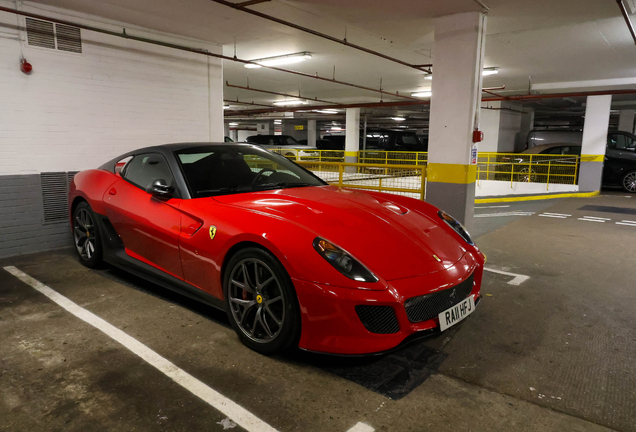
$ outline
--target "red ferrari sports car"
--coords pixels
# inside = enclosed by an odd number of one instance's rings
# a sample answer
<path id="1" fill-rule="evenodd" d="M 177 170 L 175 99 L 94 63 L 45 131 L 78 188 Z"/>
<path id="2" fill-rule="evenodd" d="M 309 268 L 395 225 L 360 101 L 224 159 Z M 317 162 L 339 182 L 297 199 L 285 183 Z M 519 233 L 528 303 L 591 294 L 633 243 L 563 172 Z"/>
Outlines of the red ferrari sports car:
<path id="1" fill-rule="evenodd" d="M 187 143 L 149 147 L 129 152 L 95 169 L 77 173 L 71 185 L 69 206 L 75 244 L 81 263 L 91 268 L 104 261 L 227 312 L 231 324 L 245 345 L 264 354 L 273 354 L 294 346 L 311 351 L 347 355 L 369 354 L 389 351 L 415 336 L 446 329 L 472 313 L 479 301 L 484 257 L 462 226 L 449 215 L 424 202 L 401 196 L 330 186 L 310 172 L 283 157 L 251 144 L 195 144 Z"/>

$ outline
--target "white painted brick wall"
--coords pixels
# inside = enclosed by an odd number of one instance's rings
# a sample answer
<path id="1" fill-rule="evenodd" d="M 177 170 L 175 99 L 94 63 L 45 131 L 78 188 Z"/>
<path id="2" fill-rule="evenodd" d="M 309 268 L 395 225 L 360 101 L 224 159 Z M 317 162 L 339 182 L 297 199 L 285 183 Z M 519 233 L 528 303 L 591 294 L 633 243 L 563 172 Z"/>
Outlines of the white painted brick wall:
<path id="1" fill-rule="evenodd" d="M 82 30 L 83 54 L 76 54 L 28 46 L 17 39 L 27 35 L 14 27 L 24 24 L 24 19 L 0 11 L 0 175 L 34 173 L 49 171 L 73 171 L 96 167 L 121 153 L 144 146 L 173 142 L 223 140 L 222 99 L 223 86 L 221 60 Z M 128 33 L 221 53 L 221 46 L 152 32 L 127 25 L 49 8 L 44 10 L 24 6 L 27 11 L 118 31 L 125 27 Z M 18 69 L 21 53 L 33 66 L 33 71 L 28 77 Z M 15 3 L 0 0 L 2 6 L 15 7 Z"/>

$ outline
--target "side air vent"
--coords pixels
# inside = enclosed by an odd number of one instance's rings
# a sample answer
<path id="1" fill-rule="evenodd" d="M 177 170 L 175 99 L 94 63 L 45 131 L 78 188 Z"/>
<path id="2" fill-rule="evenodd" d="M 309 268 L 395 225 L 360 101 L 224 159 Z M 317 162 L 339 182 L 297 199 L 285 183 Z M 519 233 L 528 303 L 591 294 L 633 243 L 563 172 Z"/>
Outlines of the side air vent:
<path id="1" fill-rule="evenodd" d="M 82 53 L 82 48 L 81 33 L 78 27 L 60 24 L 56 24 L 46 21 L 29 18 L 26 18 L 26 25 L 28 45 L 77 53 Z"/>
<path id="2" fill-rule="evenodd" d="M 41 180 L 44 215 L 44 223 L 51 222 L 64 221 L 68 219 L 68 199 L 69 181 L 75 173 L 57 172 L 51 173 L 40 173 Z"/>
<path id="3" fill-rule="evenodd" d="M 60 24 L 56 24 L 56 28 L 57 48 L 59 50 L 77 53 L 82 53 L 82 47 L 80 29 L 76 27 L 65 25 Z"/>
<path id="4" fill-rule="evenodd" d="M 393 308 L 389 306 L 378 306 L 358 305 L 354 307 L 362 323 L 369 332 L 381 334 L 388 334 L 397 333 L 399 330 L 399 325 Z"/>
<path id="5" fill-rule="evenodd" d="M 46 48 L 55 49 L 55 36 L 53 23 L 45 21 L 30 18 L 26 18 L 26 24 L 28 45 Z"/>

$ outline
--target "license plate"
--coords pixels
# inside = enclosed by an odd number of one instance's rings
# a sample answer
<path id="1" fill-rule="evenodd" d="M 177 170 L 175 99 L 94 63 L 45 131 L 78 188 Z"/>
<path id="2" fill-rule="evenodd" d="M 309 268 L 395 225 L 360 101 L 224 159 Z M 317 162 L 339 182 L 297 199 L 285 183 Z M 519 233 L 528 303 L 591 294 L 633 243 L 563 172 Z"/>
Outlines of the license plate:
<path id="1" fill-rule="evenodd" d="M 456 305 L 442 312 L 438 315 L 440 326 L 440 330 L 443 331 L 459 322 L 465 318 L 475 310 L 475 306 L 473 297 L 471 296 Z"/>

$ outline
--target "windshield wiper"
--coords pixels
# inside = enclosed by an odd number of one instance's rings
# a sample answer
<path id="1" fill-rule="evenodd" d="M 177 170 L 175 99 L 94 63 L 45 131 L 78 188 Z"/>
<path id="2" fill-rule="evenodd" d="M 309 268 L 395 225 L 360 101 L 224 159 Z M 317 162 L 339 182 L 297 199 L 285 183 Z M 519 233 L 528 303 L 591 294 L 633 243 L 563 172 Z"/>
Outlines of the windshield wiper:
<path id="1" fill-rule="evenodd" d="M 253 186 L 252 189 L 269 189 L 281 187 L 289 187 L 291 188 L 296 187 L 317 186 L 312 183 L 294 182 L 290 182 L 280 181 L 282 182 L 266 183 L 262 184 Z"/>
<path id="2" fill-rule="evenodd" d="M 197 194 L 210 194 L 223 193 L 227 193 L 238 192 L 237 188 L 226 187 L 224 188 L 210 189 L 197 191 Z"/>

